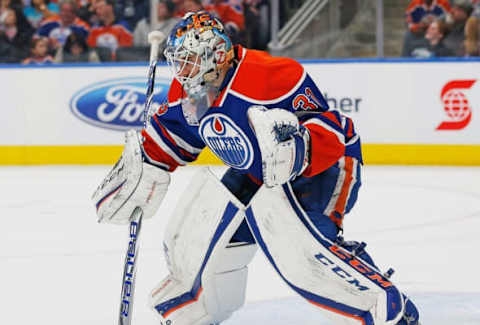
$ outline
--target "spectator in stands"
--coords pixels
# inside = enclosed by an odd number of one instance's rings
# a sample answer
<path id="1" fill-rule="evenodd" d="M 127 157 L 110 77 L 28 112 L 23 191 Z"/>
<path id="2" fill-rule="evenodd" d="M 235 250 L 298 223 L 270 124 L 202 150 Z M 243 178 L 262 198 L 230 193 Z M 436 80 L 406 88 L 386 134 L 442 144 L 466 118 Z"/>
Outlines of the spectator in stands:
<path id="1" fill-rule="evenodd" d="M 465 27 L 467 20 L 473 11 L 473 7 L 470 0 L 455 0 L 453 3 L 451 13 L 451 21 L 448 27 L 449 31 L 444 40 L 445 46 L 449 48 L 453 51 L 455 56 L 463 57 L 466 53 L 465 48 Z"/>
<path id="2" fill-rule="evenodd" d="M 219 0 L 212 0 L 208 2 L 210 3 L 203 5 L 204 9 L 221 20 L 224 24 L 227 34 L 230 38 L 233 43 L 242 43 L 244 35 L 245 23 L 245 18 L 243 13 L 243 9 L 242 4 L 238 2 Z M 191 1 L 193 0 L 186 0 Z"/>
<path id="3" fill-rule="evenodd" d="M 186 12 L 184 8 L 184 0 L 172 0 L 175 6 L 175 10 L 173 16 L 175 17 L 182 18 Z"/>
<path id="4" fill-rule="evenodd" d="M 448 0 L 412 0 L 406 10 L 406 21 L 408 26 L 408 30 L 405 34 L 403 45 L 402 56 L 409 56 L 408 50 L 415 47 L 423 42 L 424 34 L 427 28 L 434 19 L 443 18 L 450 12 L 451 8 Z"/>
<path id="5" fill-rule="evenodd" d="M 480 1 L 474 3 L 474 10 L 470 16 L 467 20 L 465 27 L 465 48 L 467 56 L 480 56 Z"/>
<path id="6" fill-rule="evenodd" d="M 86 22 L 91 26 L 95 25 L 99 23 L 99 20 L 95 13 L 96 9 L 96 4 L 101 0 L 77 0 L 77 16 L 81 19 Z"/>
<path id="7" fill-rule="evenodd" d="M 52 56 L 48 54 L 48 39 L 44 37 L 34 38 L 31 42 L 30 52 L 30 56 L 21 63 L 25 64 L 50 64 L 55 62 Z"/>
<path id="8" fill-rule="evenodd" d="M 127 22 L 125 21 L 117 20 L 113 8 L 113 0 L 101 0 L 95 5 L 96 14 L 101 22 L 98 25 L 91 28 L 87 41 L 88 46 L 92 48 L 100 48 L 109 49 L 114 60 L 116 50 L 121 47 L 131 47 L 133 44 L 133 35 Z"/>
<path id="9" fill-rule="evenodd" d="M 0 0 L 0 13 L 5 9 L 9 8 L 14 9 L 23 9 L 23 4 L 22 0 Z"/>
<path id="10" fill-rule="evenodd" d="M 201 0 L 184 0 L 182 6 L 184 13 L 190 12 L 194 12 L 199 11 L 204 9 L 202 5 Z"/>
<path id="11" fill-rule="evenodd" d="M 68 36 L 74 32 L 81 34 L 83 38 L 87 38 L 90 27 L 87 23 L 76 16 L 77 5 L 75 0 L 62 0 L 59 2 L 60 14 L 52 16 L 46 19 L 41 25 L 36 34 L 40 36 L 49 38 L 50 48 L 56 50 L 64 45 Z"/>
<path id="12" fill-rule="evenodd" d="M 267 0 L 244 0 L 245 25 L 246 33 L 246 47 L 255 49 L 266 50 L 269 39 L 269 22 L 270 18 L 268 4 Z"/>
<path id="13" fill-rule="evenodd" d="M 0 15 L 0 62 L 5 63 L 17 63 L 24 59 L 28 54 L 28 45 L 30 42 L 33 31 L 29 28 L 25 29 L 25 28 L 17 24 L 16 10 L 7 7 Z"/>
<path id="14" fill-rule="evenodd" d="M 139 21 L 146 17 L 150 17 L 150 0 L 116 0 L 114 9 L 116 13 L 119 18 L 128 22 L 132 29 L 136 29 L 135 28 Z"/>
<path id="15" fill-rule="evenodd" d="M 77 8 L 89 6 L 91 2 L 91 0 L 76 0 Z"/>
<path id="16" fill-rule="evenodd" d="M 175 6 L 173 2 L 169 0 L 163 0 L 158 2 L 157 7 L 157 18 L 158 24 L 155 26 L 151 26 L 149 17 L 143 18 L 137 25 L 134 31 L 134 46 L 149 46 L 148 39 L 147 40 L 148 33 L 154 30 L 158 30 L 162 32 L 167 36 L 180 19 L 177 17 L 173 17 Z"/>
<path id="17" fill-rule="evenodd" d="M 88 22 L 90 21 L 90 17 L 92 13 L 90 12 L 91 2 L 90 0 L 76 0 L 77 6 L 76 15 L 81 19 L 86 22 Z"/>
<path id="18" fill-rule="evenodd" d="M 5 10 L 11 8 L 9 9 L 14 9 L 17 16 L 18 19 L 19 13 L 20 12 L 24 13 L 23 12 L 23 10 L 24 6 L 22 0 L 0 0 L 0 15 Z"/>
<path id="19" fill-rule="evenodd" d="M 26 18 L 23 12 L 23 4 L 22 0 L 0 0 L 0 15 L 7 9 L 13 9 L 15 12 L 16 19 L 17 23 L 17 27 L 23 31 L 27 31 L 33 34 L 34 30 L 30 23 Z"/>
<path id="20" fill-rule="evenodd" d="M 24 7 L 24 12 L 25 16 L 34 28 L 38 28 L 43 20 L 58 13 L 59 12 L 59 8 L 57 4 L 48 0 L 32 0 L 30 5 Z"/>
<path id="21" fill-rule="evenodd" d="M 428 27 L 431 21 L 435 18 L 443 18 L 450 12 L 451 8 L 450 4 L 448 0 L 412 0 L 409 5 L 406 11 L 408 27 L 411 32 L 416 33 L 423 33 Z"/>
<path id="22" fill-rule="evenodd" d="M 425 36 L 423 40 L 423 44 L 419 44 L 409 52 L 409 57 L 422 58 L 446 57 L 454 55 L 453 51 L 448 48 L 444 45 L 443 40 L 445 36 L 446 30 L 446 24 L 442 20 L 438 19 L 432 22 L 427 29 Z"/>
<path id="23" fill-rule="evenodd" d="M 85 38 L 83 33 L 73 31 L 67 38 L 64 45 L 58 49 L 55 58 L 55 62 L 61 63 L 80 62 L 99 62 L 100 60 L 97 54 L 94 49 L 89 49 Z"/>

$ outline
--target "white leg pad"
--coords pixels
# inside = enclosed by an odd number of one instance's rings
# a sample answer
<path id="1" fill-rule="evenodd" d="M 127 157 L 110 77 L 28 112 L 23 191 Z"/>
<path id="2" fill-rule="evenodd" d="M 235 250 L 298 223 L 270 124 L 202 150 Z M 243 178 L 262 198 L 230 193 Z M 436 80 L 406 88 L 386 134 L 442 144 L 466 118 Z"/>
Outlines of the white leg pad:
<path id="1" fill-rule="evenodd" d="M 282 278 L 298 293 L 315 305 L 321 307 L 336 324 L 364 324 L 369 322 L 378 325 L 392 325 L 397 323 L 403 314 L 404 302 L 399 291 L 389 282 L 379 276 L 376 268 L 357 258 L 353 259 L 347 251 L 330 241 L 317 230 L 308 216 L 297 202 L 289 185 L 270 188 L 262 187 L 256 194 L 250 204 L 250 208 L 246 212 L 247 220 L 257 242 Z M 387 322 L 387 293 L 377 281 L 389 288 L 390 294 L 398 300 L 397 309 L 390 318 Z M 371 321 L 363 321 L 360 317 L 368 317 Z"/>
<path id="2" fill-rule="evenodd" d="M 244 245 L 246 246 L 230 247 L 224 249 L 218 259 L 218 265 L 214 273 L 207 275 L 205 279 L 205 288 L 204 303 L 210 315 L 215 315 L 214 320 L 219 322 L 230 317 L 232 313 L 242 307 L 245 301 L 245 297 L 248 272 L 247 264 L 251 261 L 257 249 L 256 245 Z"/>
<path id="3" fill-rule="evenodd" d="M 158 313 L 162 324 L 166 324 L 169 320 L 172 324 L 185 325 L 202 324 L 201 321 L 206 320 L 207 314 L 201 304 L 198 303 L 198 297 L 190 297 L 193 299 L 191 303 L 179 306 L 178 310 L 171 310 L 172 316 L 171 318 L 169 314 L 162 315 Z M 150 299 L 152 308 L 156 308 L 156 305 L 182 295 L 189 290 L 183 283 L 177 280 L 171 275 L 169 275 L 152 291 Z"/>
<path id="4" fill-rule="evenodd" d="M 171 273 L 152 291 L 151 305 L 159 314 L 164 323 L 169 321 L 175 325 L 206 325 L 215 324 L 228 318 L 232 313 L 243 305 L 245 298 L 245 289 L 247 277 L 247 265 L 255 255 L 256 245 L 229 245 L 229 241 L 243 220 L 245 208 L 208 169 L 204 169 L 195 176 L 171 218 L 166 232 L 164 246 L 166 259 Z"/>

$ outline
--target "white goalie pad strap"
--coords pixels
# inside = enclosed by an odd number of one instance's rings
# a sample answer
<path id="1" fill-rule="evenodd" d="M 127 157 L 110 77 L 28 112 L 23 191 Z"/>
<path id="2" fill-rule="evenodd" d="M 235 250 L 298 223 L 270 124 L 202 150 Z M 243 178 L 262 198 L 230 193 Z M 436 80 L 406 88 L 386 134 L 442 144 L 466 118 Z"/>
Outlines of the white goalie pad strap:
<path id="1" fill-rule="evenodd" d="M 379 275 L 377 269 L 351 254 L 326 238 L 319 232 L 294 197 L 289 184 L 280 187 L 269 188 L 263 187 L 256 193 L 246 212 L 246 217 L 257 243 L 262 249 L 273 266 L 287 284 L 299 294 L 328 313 L 333 313 L 330 318 L 343 319 L 338 324 L 396 324 L 403 314 L 404 302 L 400 292 L 388 281 Z M 387 295 L 397 303 L 395 310 L 388 310 Z"/>
<path id="2" fill-rule="evenodd" d="M 159 168 L 143 163 L 139 139 L 136 131 L 132 130 L 126 133 L 126 143 L 121 157 L 109 173 L 105 178 L 92 196 L 92 200 L 96 207 L 99 222 L 122 224 L 127 224 L 133 211 L 136 207 L 140 207 L 144 212 L 143 218 L 150 218 L 155 214 L 165 195 L 170 181 L 170 177 L 169 173 Z"/>
<path id="3" fill-rule="evenodd" d="M 246 266 L 251 260 L 256 249 L 254 245 L 230 247 L 228 243 L 244 218 L 244 207 L 206 167 L 195 176 L 171 218 L 167 227 L 164 245 L 166 258 L 171 274 L 152 292 L 151 305 L 161 316 L 163 320 L 171 320 L 175 324 L 195 325 L 216 323 L 228 318 L 234 310 L 238 309 L 244 303 L 244 288 L 247 273 Z"/>
<path id="4" fill-rule="evenodd" d="M 159 318 L 160 324 L 166 324 L 168 320 L 170 324 L 181 325 L 192 325 L 211 324 L 213 321 L 209 314 L 205 310 L 202 303 L 198 301 L 202 292 L 200 290 L 196 296 L 186 298 L 184 294 L 190 290 L 180 281 L 169 275 L 152 291 L 150 299 L 150 304 L 155 311 Z M 161 311 L 159 306 L 164 306 L 161 304 L 168 304 L 172 301 L 172 308 L 164 312 Z M 176 297 L 185 297 L 181 303 L 177 305 L 173 305 Z"/>

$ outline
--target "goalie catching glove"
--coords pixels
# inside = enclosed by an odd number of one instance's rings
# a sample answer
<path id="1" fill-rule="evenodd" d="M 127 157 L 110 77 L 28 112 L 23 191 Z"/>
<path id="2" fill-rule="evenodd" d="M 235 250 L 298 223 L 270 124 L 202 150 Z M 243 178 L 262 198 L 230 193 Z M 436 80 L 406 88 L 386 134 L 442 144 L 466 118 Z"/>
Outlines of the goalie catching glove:
<path id="1" fill-rule="evenodd" d="M 102 182 L 93 195 L 92 200 L 96 207 L 97 211 L 98 221 L 103 223 L 126 224 L 129 222 L 133 211 L 136 207 L 140 207 L 143 211 L 143 217 L 148 218 L 152 217 L 158 209 L 166 193 L 170 181 L 170 177 L 169 173 L 161 169 L 143 162 L 141 146 L 138 133 L 133 130 L 126 132 L 126 143 L 122 155 L 113 168 Z"/>
<path id="2" fill-rule="evenodd" d="M 247 114 L 251 126 L 256 134 L 262 157 L 262 167 L 264 184 L 268 187 L 272 187 L 286 183 L 302 173 L 309 166 L 309 155 L 310 137 L 308 129 L 299 124 L 298 118 L 292 113 L 286 110 L 277 108 L 269 109 L 263 106 L 255 106 L 250 107 Z"/>

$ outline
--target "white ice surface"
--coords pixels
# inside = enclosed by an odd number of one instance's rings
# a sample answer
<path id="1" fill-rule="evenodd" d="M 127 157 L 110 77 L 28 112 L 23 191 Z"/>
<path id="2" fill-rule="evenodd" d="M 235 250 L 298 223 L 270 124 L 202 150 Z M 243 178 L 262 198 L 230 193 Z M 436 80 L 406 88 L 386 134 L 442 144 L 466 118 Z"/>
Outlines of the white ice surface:
<path id="1" fill-rule="evenodd" d="M 97 224 L 90 196 L 110 167 L 106 166 L 79 167 L 52 166 L 48 167 L 0 167 L 0 213 L 2 222 L 0 240 L 0 324 L 11 325 L 86 325 L 116 324 L 127 231 L 127 227 Z M 480 168 L 402 167 L 385 167 L 365 166 L 363 176 L 364 180 L 357 205 L 345 220 L 345 238 L 368 242 L 367 249 L 382 269 L 395 268 L 393 281 L 414 299 L 420 310 L 423 325 L 480 325 L 480 282 L 479 278 L 480 218 Z M 297 297 L 283 284 L 259 251 L 251 265 L 246 307 L 234 314 L 224 325 L 266 324 L 285 325 L 328 324 L 316 308 Z M 138 268 L 133 325 L 158 325 L 155 315 L 147 306 L 147 297 L 150 289 L 166 275 L 161 246 L 164 228 L 168 217 L 197 167 L 186 167 L 174 173 L 170 190 L 161 209 L 154 219 L 145 222 L 141 240 L 141 250 Z M 222 168 L 217 167 L 214 172 L 221 174 Z"/>

